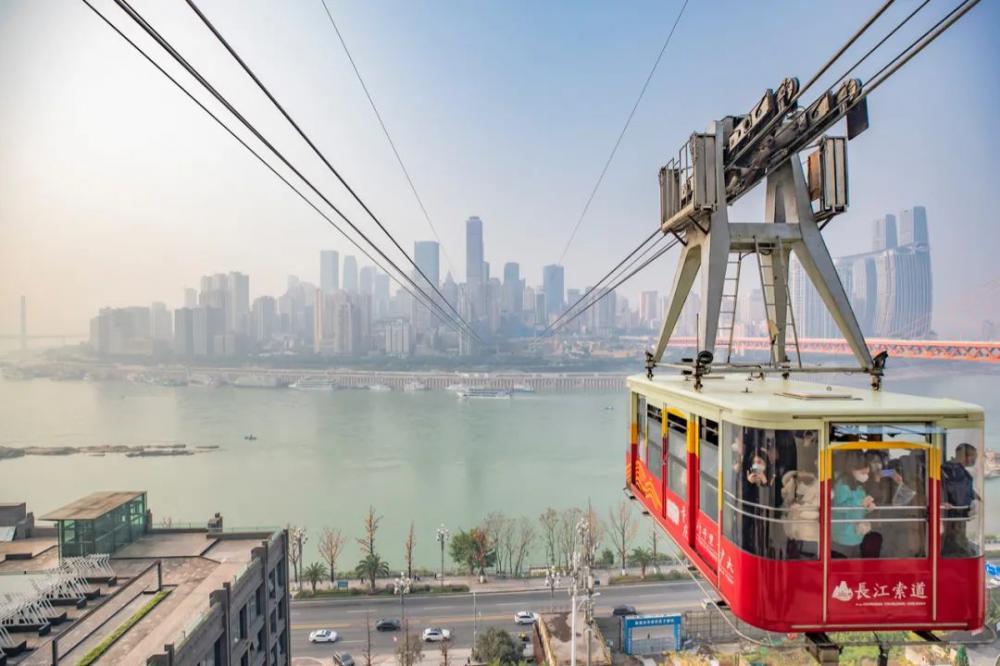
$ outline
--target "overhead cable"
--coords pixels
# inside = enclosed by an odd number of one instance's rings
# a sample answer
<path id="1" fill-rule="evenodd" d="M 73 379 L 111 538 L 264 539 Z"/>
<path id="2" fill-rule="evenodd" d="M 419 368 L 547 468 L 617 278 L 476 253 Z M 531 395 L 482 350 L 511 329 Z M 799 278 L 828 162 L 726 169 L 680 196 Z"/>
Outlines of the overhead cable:
<path id="1" fill-rule="evenodd" d="M 201 10 L 193 0 L 187 0 L 188 5 L 275 107 L 313 151 L 387 237 L 413 268 L 431 288 L 441 300 L 465 326 L 469 326 L 454 307 L 441 293 L 438 285 L 433 283 L 409 254 L 402 247 L 393 235 L 323 153 L 250 67 Z"/>
<path id="2" fill-rule="evenodd" d="M 614 158 L 624 136 L 629 127 L 639 105 L 673 36 L 679 22 L 685 10 L 689 0 L 684 1 L 645 81 L 633 106 L 591 191 L 581 213 L 576 222 L 557 264 L 562 264 L 569 249 L 593 201 Z"/>

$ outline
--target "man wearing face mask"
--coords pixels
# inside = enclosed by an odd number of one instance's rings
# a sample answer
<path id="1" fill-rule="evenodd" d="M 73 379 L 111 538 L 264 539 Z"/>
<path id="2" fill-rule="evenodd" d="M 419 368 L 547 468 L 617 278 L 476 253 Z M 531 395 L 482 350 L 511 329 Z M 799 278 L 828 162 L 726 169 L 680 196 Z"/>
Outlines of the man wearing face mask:
<path id="1" fill-rule="evenodd" d="M 945 512 L 943 524 L 942 547 L 942 555 L 953 557 L 974 557 L 978 555 L 978 549 L 970 543 L 966 531 L 972 512 L 974 502 L 980 499 L 974 488 L 974 477 L 970 470 L 974 470 L 978 455 L 975 447 L 967 443 L 962 443 L 956 449 L 952 459 L 942 464 L 942 483 Z"/>
<path id="2" fill-rule="evenodd" d="M 835 552 L 845 558 L 856 558 L 866 556 L 862 551 L 862 543 L 871 531 L 871 524 L 864 519 L 876 506 L 874 499 L 866 492 L 865 485 L 870 479 L 870 466 L 863 453 L 859 451 L 849 451 L 844 472 L 840 474 L 833 488 L 833 519 L 838 522 L 833 523 L 831 533 Z M 881 544 L 879 539 L 878 548 Z"/>

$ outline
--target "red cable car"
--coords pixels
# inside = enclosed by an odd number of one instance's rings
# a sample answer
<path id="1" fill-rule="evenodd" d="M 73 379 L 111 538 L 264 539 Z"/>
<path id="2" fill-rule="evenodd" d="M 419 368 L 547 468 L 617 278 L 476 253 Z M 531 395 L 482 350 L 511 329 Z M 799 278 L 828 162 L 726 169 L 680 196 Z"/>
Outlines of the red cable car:
<path id="1" fill-rule="evenodd" d="M 652 380 L 642 375 L 629 377 L 630 436 L 626 456 L 626 485 L 739 618 L 755 627 L 777 632 L 976 630 L 984 625 L 985 581 L 983 546 L 983 409 L 957 401 L 828 386 L 778 378 L 749 378 L 731 374 L 703 376 L 700 390 L 689 376 L 663 376 Z"/>

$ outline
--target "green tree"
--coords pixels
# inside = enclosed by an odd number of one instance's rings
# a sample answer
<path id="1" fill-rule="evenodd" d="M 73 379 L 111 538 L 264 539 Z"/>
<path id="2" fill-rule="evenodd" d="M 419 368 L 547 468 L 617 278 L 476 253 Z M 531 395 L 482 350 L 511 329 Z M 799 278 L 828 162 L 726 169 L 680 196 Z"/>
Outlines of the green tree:
<path id="1" fill-rule="evenodd" d="M 484 574 L 487 567 L 495 565 L 495 552 L 491 545 L 489 537 L 485 530 L 474 528 L 468 531 L 462 530 L 453 536 L 449 545 L 449 552 L 453 561 L 461 566 L 466 567 L 470 575 L 478 571 L 480 575 Z"/>
<path id="2" fill-rule="evenodd" d="M 520 663 L 521 652 L 513 637 L 506 631 L 495 627 L 491 627 L 485 631 L 479 633 L 475 644 L 474 657 L 476 661 L 492 664 L 497 663 L 504 665 Z"/>
<path id="3" fill-rule="evenodd" d="M 475 545 L 470 534 L 463 530 L 461 530 L 451 538 L 449 545 L 449 553 L 453 561 L 459 566 L 468 568 L 470 576 L 474 571 L 475 562 L 474 561 L 473 552 Z"/>
<path id="4" fill-rule="evenodd" d="M 610 567 L 614 565 L 615 557 L 614 553 L 610 548 L 605 548 L 602 552 L 599 561 L 600 566 L 606 568 Z"/>
<path id="5" fill-rule="evenodd" d="M 970 661 L 968 655 L 966 646 L 960 646 L 957 651 L 954 662 L 955 666 L 970 666 Z"/>
<path id="6" fill-rule="evenodd" d="M 328 575 L 328 571 L 325 565 L 318 562 L 314 562 L 307 566 L 303 572 L 303 577 L 306 582 L 310 583 L 313 594 L 315 594 L 317 584 L 325 579 Z"/>
<path id="7" fill-rule="evenodd" d="M 654 560 L 652 553 L 648 550 L 641 547 L 636 547 L 631 554 L 631 560 L 640 567 L 641 578 L 645 578 L 647 568 Z"/>
<path id="8" fill-rule="evenodd" d="M 369 581 L 370 591 L 374 592 L 376 578 L 380 576 L 389 576 L 389 563 L 376 553 L 372 553 L 366 555 L 358 564 L 355 569 L 355 575 L 362 579 L 366 579 Z"/>

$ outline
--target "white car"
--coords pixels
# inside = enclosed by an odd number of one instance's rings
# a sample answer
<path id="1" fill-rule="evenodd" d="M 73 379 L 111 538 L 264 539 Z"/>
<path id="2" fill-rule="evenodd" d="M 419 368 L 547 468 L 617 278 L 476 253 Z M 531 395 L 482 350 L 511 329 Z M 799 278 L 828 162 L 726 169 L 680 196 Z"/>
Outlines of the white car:
<path id="1" fill-rule="evenodd" d="M 310 632 L 308 640 L 313 643 L 332 643 L 337 641 L 339 636 L 336 631 L 328 629 L 321 629 Z"/>
<path id="2" fill-rule="evenodd" d="M 514 616 L 514 620 L 517 625 L 533 625 L 537 620 L 537 614 L 527 611 L 519 611 Z"/>
<path id="3" fill-rule="evenodd" d="M 449 629 L 436 628 L 433 627 L 424 629 L 422 636 L 422 640 L 426 642 L 436 642 L 447 641 L 451 639 L 451 633 Z"/>

